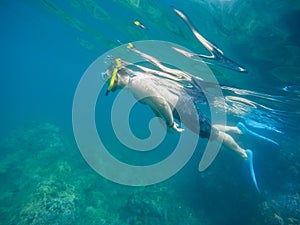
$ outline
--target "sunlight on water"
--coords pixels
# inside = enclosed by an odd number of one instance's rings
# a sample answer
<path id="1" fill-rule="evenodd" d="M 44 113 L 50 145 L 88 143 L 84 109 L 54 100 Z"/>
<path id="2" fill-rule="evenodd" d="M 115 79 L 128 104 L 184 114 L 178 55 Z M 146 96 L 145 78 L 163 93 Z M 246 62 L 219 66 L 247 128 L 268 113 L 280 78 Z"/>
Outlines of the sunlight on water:
<path id="1" fill-rule="evenodd" d="M 86 22 L 81 19 L 79 19 L 72 15 L 72 13 L 67 12 L 72 10 L 60 7 L 60 3 L 55 3 L 55 1 L 49 0 L 44 0 L 40 3 L 42 3 L 42 7 L 44 7 L 69 26 L 76 29 L 78 31 L 92 39 L 96 40 L 97 44 L 105 45 L 109 46 L 113 46 L 112 42 L 108 39 L 104 33 L 100 33 L 97 28 L 90 25 Z M 85 13 L 94 19 L 94 20 L 102 22 L 105 21 L 110 21 L 111 19 L 109 16 L 96 2 L 88 0 L 86 1 L 80 1 L 72 0 L 70 4 L 77 10 L 87 12 Z M 94 48 L 92 43 L 85 45 L 89 42 L 86 40 L 79 39 L 79 43 L 84 47 L 87 47 L 89 50 Z"/>

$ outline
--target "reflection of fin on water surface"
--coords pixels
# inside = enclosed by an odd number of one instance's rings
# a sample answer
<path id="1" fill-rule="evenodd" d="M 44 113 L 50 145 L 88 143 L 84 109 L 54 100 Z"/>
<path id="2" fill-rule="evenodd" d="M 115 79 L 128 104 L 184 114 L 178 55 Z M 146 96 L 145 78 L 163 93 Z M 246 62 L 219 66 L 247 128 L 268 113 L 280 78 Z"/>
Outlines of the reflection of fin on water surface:
<path id="1" fill-rule="evenodd" d="M 276 132 L 282 134 L 284 133 L 276 128 L 276 127 L 266 123 L 261 123 L 248 118 L 244 118 L 246 125 L 256 128 L 261 129 L 263 129 Z"/>
<path id="2" fill-rule="evenodd" d="M 257 183 L 255 174 L 253 164 L 253 152 L 251 150 L 247 149 L 246 152 L 246 153 L 248 157 L 247 161 L 249 165 L 251 176 L 254 184 L 258 192 L 260 192 L 260 188 L 259 190 L 258 185 Z"/>
<path id="3" fill-rule="evenodd" d="M 252 131 L 247 128 L 246 127 L 243 123 L 239 122 L 237 125 L 238 128 L 245 134 L 249 134 L 255 137 L 268 142 L 273 144 L 277 146 L 278 146 L 280 145 L 276 142 L 268 138 L 258 134 Z"/>
<path id="4" fill-rule="evenodd" d="M 184 13 L 174 8 L 173 7 L 174 12 L 180 17 L 181 17 L 191 30 L 194 35 L 198 40 L 211 54 L 212 55 L 208 56 L 200 54 L 196 54 L 185 52 L 184 56 L 185 55 L 192 58 L 199 57 L 203 59 L 208 60 L 208 63 L 217 64 L 220 66 L 236 71 L 241 72 L 247 72 L 245 68 L 244 68 L 240 65 L 232 60 L 226 57 L 221 50 L 214 45 L 203 37 L 195 28 L 189 20 L 185 15 Z M 213 61 L 214 62 L 209 62 L 209 61 Z"/>
<path id="5" fill-rule="evenodd" d="M 140 21 L 136 20 L 134 22 L 135 25 L 143 29 L 147 29 L 146 28 Z"/>

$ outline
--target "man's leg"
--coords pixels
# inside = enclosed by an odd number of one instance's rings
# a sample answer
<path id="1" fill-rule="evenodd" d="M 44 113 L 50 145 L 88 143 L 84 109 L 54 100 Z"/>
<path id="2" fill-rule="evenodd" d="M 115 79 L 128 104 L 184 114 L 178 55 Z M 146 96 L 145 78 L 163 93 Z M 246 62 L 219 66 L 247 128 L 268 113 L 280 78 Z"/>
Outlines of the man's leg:
<path id="1" fill-rule="evenodd" d="M 234 126 L 225 126 L 220 124 L 216 124 L 212 126 L 214 127 L 214 128 L 220 131 L 226 132 L 230 132 L 238 134 L 242 134 L 242 132 L 238 127 Z"/>
<path id="2" fill-rule="evenodd" d="M 245 159 L 247 159 L 247 155 L 245 149 L 241 148 L 232 137 L 228 134 L 220 130 L 219 131 L 216 140 L 220 142 L 224 141 L 223 142 L 223 144 L 228 148 L 236 152 Z"/>

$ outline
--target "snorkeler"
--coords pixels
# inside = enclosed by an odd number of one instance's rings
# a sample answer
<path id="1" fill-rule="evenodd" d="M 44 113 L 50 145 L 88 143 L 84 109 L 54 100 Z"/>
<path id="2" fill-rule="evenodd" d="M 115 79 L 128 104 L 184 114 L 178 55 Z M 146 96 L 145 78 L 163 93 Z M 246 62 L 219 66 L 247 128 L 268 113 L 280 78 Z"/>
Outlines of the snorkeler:
<path id="1" fill-rule="evenodd" d="M 229 133 L 242 134 L 249 134 L 261 139 L 277 145 L 277 143 L 265 137 L 248 130 L 244 124 L 238 122 L 237 126 L 226 126 L 219 124 L 211 124 L 209 119 L 197 108 L 196 112 L 190 109 L 188 102 L 191 101 L 196 105 L 208 102 L 202 90 L 203 84 L 202 79 L 177 69 L 167 67 L 154 57 L 144 53 L 135 48 L 130 42 L 127 48 L 139 55 L 158 68 L 159 70 L 153 69 L 139 65 L 129 63 L 122 59 L 116 58 L 112 64 L 105 72 L 106 76 L 109 77 L 109 85 L 106 94 L 107 96 L 110 91 L 114 92 L 118 89 L 128 89 L 138 101 L 149 106 L 157 117 L 160 118 L 168 129 L 175 132 L 184 132 L 184 129 L 180 127 L 176 120 L 182 123 L 190 130 L 197 134 L 202 138 L 206 138 L 220 143 L 232 150 L 242 157 L 249 165 L 250 170 L 253 182 L 258 192 L 260 192 L 257 183 L 253 165 L 253 154 L 251 150 L 242 148 Z M 199 58 L 206 60 L 211 63 L 239 72 L 248 72 L 244 68 L 224 55 L 222 51 L 199 34 L 185 15 L 181 11 L 174 9 L 175 13 L 184 20 L 200 43 L 211 53 L 211 57 L 199 54 L 195 54 L 172 46 L 173 50 L 193 60 L 200 61 Z M 177 81 L 185 81 L 197 89 L 186 88 L 181 82 L 180 86 Z M 185 115 L 189 120 L 181 121 L 180 115 Z M 131 69 L 128 65 L 136 67 L 138 70 Z M 160 79 L 163 77 L 168 79 Z"/>
<path id="2" fill-rule="evenodd" d="M 163 84 L 159 84 L 163 80 L 152 73 L 158 73 L 158 70 L 147 69 L 145 72 L 135 71 L 124 66 L 121 59 L 117 58 L 113 64 L 106 72 L 107 76 L 111 77 L 108 89 L 106 95 L 111 91 L 114 91 L 118 89 L 128 89 L 140 103 L 150 106 L 155 115 L 163 120 L 167 128 L 176 132 L 182 132 L 184 131 L 175 120 L 180 121 L 180 115 L 187 115 L 190 119 L 185 121 L 185 126 L 202 138 L 209 138 L 212 134 L 213 140 L 221 142 L 227 147 L 237 153 L 246 160 L 248 156 L 246 150 L 239 146 L 236 142 L 227 132 L 242 134 L 242 132 L 238 127 L 232 126 L 216 125 L 211 125 L 209 119 L 199 110 L 197 111 L 198 115 L 194 116 L 192 111 L 188 109 L 186 101 L 190 99 L 194 102 L 206 102 L 205 95 L 201 90 L 199 81 L 194 77 L 190 76 L 189 79 L 191 84 L 198 87 L 196 91 L 196 96 L 191 96 L 190 90 L 178 85 L 176 82 L 169 79 Z M 165 72 L 180 77 L 188 77 L 188 74 L 180 70 L 167 67 L 160 62 L 155 58 L 136 49 L 132 43 L 128 43 L 128 48 L 141 56 Z M 162 85 L 167 86 L 172 86 L 171 91 L 167 88 L 162 88 Z"/>
<path id="3" fill-rule="evenodd" d="M 257 183 L 253 167 L 253 155 L 251 150 L 242 148 L 228 133 L 233 133 L 240 134 L 247 132 L 247 128 L 238 124 L 240 126 L 227 126 L 216 124 L 212 125 L 207 117 L 199 110 L 195 112 L 191 110 L 187 102 L 191 101 L 195 104 L 200 103 L 205 103 L 206 99 L 204 94 L 201 90 L 201 79 L 194 77 L 183 71 L 176 69 L 167 67 L 154 57 L 144 53 L 135 48 L 130 42 L 127 47 L 132 51 L 138 54 L 148 61 L 160 69 L 160 70 L 151 69 L 143 66 L 129 63 L 117 57 L 110 67 L 106 70 L 105 75 L 110 78 L 106 95 L 119 89 L 125 89 L 131 92 L 134 97 L 141 103 L 149 106 L 157 117 L 160 118 L 168 129 L 175 132 L 185 132 L 175 120 L 181 122 L 189 129 L 201 137 L 217 141 L 237 153 L 248 162 L 253 182 L 258 192 L 260 192 Z M 197 89 L 193 92 L 191 88 L 186 88 L 181 84 L 176 83 L 176 77 L 188 80 Z M 188 120 L 181 121 L 180 115 L 185 115 Z M 128 65 L 135 66 L 141 71 L 131 69 Z M 160 79 L 163 77 L 170 79 Z"/>
<path id="4" fill-rule="evenodd" d="M 195 105 L 207 104 L 207 100 L 202 89 L 207 87 L 212 88 L 215 84 L 207 83 L 200 78 L 178 69 L 167 67 L 156 58 L 141 51 L 134 47 L 132 43 L 129 43 L 127 48 L 142 57 L 153 65 L 159 70 L 128 62 L 120 58 L 114 58 L 111 65 L 104 73 L 108 79 L 109 83 L 106 95 L 119 89 L 125 89 L 131 92 L 134 97 L 141 103 L 149 106 L 157 117 L 160 118 L 167 129 L 174 132 L 184 132 L 184 129 L 179 126 L 178 121 L 185 125 L 188 129 L 194 132 L 202 138 L 206 138 L 220 143 L 232 150 L 242 157 L 248 164 L 253 182 L 258 192 L 260 192 L 257 183 L 253 165 L 253 154 L 251 150 L 242 148 L 229 133 L 242 134 L 250 135 L 278 146 L 278 143 L 254 132 L 248 129 L 244 124 L 240 122 L 235 126 L 226 126 L 219 124 L 211 124 L 209 120 L 197 106 L 196 111 L 191 108 L 190 101 Z M 182 115 L 189 119 L 181 120 Z M 190 88 L 190 85 L 195 88 Z"/>

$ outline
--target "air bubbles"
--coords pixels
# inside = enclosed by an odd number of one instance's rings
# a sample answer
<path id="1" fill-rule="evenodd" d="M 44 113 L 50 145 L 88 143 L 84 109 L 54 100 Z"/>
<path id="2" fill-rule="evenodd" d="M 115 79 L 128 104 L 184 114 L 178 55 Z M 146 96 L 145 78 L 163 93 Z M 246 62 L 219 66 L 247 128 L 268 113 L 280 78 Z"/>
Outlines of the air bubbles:
<path id="1" fill-rule="evenodd" d="M 284 86 L 286 87 L 282 88 L 282 90 L 289 93 L 294 94 L 300 97 L 300 85 L 290 85 L 288 86 Z"/>

